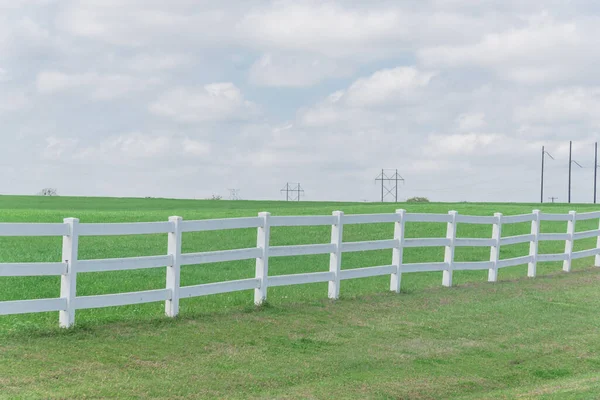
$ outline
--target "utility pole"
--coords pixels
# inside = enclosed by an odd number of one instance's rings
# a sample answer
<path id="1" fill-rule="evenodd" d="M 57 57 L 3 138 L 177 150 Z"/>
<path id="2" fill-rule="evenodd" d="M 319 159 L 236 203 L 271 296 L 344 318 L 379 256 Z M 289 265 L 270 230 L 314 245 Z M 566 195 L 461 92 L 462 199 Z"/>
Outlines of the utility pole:
<path id="1" fill-rule="evenodd" d="M 395 179 L 395 202 L 398 202 L 398 171 L 396 168 L 394 177 Z"/>
<path id="2" fill-rule="evenodd" d="M 384 169 L 382 169 L 381 180 L 381 202 L 385 201 L 384 200 L 384 175 L 385 177 Z"/>
<path id="3" fill-rule="evenodd" d="M 571 182 L 572 162 L 572 141 L 570 141 L 569 144 L 569 167 L 568 186 L 568 203 L 571 203 Z"/>
<path id="4" fill-rule="evenodd" d="M 398 170 L 388 170 L 382 169 L 380 175 L 374 181 L 381 181 L 381 202 L 383 202 L 388 195 L 393 197 L 395 202 L 398 202 L 398 182 L 402 181 L 403 182 L 405 181 L 403 177 L 399 175 Z M 393 175 L 386 174 L 386 171 L 394 171 Z M 393 183 L 392 187 L 388 186 Z M 386 187 L 386 183 L 388 184 Z"/>
<path id="5" fill-rule="evenodd" d="M 289 201 L 289 183 L 286 183 L 286 185 L 282 190 L 281 188 L 281 192 L 285 191 L 286 195 L 286 201 Z"/>
<path id="6" fill-rule="evenodd" d="M 594 171 L 594 204 L 598 203 L 597 202 L 597 178 L 598 158 L 598 144 L 599 143 L 595 142 L 595 152 Z"/>
<path id="7" fill-rule="evenodd" d="M 549 197 L 549 198 L 553 204 L 554 202 L 555 204 L 555 200 L 558 200 L 558 197 Z"/>
<path id="8" fill-rule="evenodd" d="M 572 173 L 572 165 L 573 163 L 580 167 L 580 168 L 584 168 L 578 162 L 572 159 L 572 141 L 570 141 L 569 144 L 569 167 L 568 188 L 568 203 L 571 203 L 571 181 L 572 181 L 571 177 Z"/>
<path id="9" fill-rule="evenodd" d="M 547 155 L 553 160 L 555 159 L 554 158 L 551 154 L 546 151 L 544 146 L 542 146 L 542 151 L 541 172 L 541 186 L 540 203 L 543 203 L 544 182 L 544 175 L 545 155 Z"/>
<path id="10" fill-rule="evenodd" d="M 301 183 L 290 183 L 289 181 L 281 191 L 286 193 L 286 201 L 297 201 L 299 202 L 301 198 L 301 193 L 305 193 L 300 184 Z"/>

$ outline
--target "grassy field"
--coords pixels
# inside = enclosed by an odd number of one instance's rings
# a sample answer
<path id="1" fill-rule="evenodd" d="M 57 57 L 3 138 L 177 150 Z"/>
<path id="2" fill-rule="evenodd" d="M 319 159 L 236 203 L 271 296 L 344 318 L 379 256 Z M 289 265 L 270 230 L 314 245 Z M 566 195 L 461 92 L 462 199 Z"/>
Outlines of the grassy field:
<path id="1" fill-rule="evenodd" d="M 598 277 L 591 258 L 574 261 L 572 274 L 561 273 L 561 263 L 538 264 L 538 279 L 526 279 L 526 265 L 500 270 L 500 284 L 487 284 L 487 271 L 455 271 L 453 289 L 441 288 L 441 273 L 404 273 L 401 296 L 388 293 L 389 277 L 342 281 L 340 301 L 327 301 L 327 283 L 269 289 L 268 305 L 259 309 L 252 307 L 252 291 L 181 300 L 181 317 L 173 321 L 163 317 L 163 303 L 77 311 L 75 330 L 65 332 L 57 330 L 58 313 L 51 313 L 0 317 L 0 398 L 99 397 L 186 398 L 192 397 L 265 398 L 538 398 L 592 398 L 600 396 L 598 341 L 595 336 L 600 323 L 596 310 L 600 295 L 597 289 Z M 59 222 L 66 217 L 78 217 L 83 222 L 162 221 L 175 214 L 187 219 L 220 218 L 255 215 L 262 210 L 277 215 L 326 215 L 338 209 L 348 214 L 390 212 L 402 207 L 411 212 L 445 213 L 453 209 L 469 215 L 514 214 L 528 213 L 540 205 L 487 204 L 418 204 L 304 203 L 138 199 L 0 197 L 0 222 Z M 148 270 L 82 274 L 78 276 L 78 296 L 164 288 L 165 268 Z M 166 254 L 166 234 L 125 237 L 87 237 L 80 240 L 80 259 L 87 259 Z M 60 238 L 0 238 L 0 262 L 60 261 Z M 183 252 L 253 247 L 256 243 L 256 230 L 244 230 L 183 234 Z M 243 261 L 182 267 L 182 285 L 188 285 L 254 277 L 254 261 Z M 59 277 L 29 277 L 25 278 L 0 278 L 0 300 L 59 297 Z M 271 245 L 328 243 L 330 227 L 272 228 Z M 270 259 L 270 275 L 328 270 L 328 255 Z M 345 226 L 344 241 L 391 239 L 392 224 Z M 342 269 L 390 264 L 390 250 L 344 254 Z M 443 261 L 443 248 L 405 249 L 405 262 Z M 444 237 L 445 224 L 407 224 L 407 237 Z M 489 260 L 489 248 L 459 248 L 456 253 L 457 261 Z M 458 237 L 490 237 L 491 226 L 458 225 Z M 544 205 L 542 211 L 564 213 L 572 209 L 582 212 L 598 210 L 591 205 Z M 501 259 L 528 254 L 528 244 L 502 247 Z M 503 236 L 529 233 L 530 223 L 503 226 Z M 541 243 L 540 253 L 562 252 L 565 242 Z M 566 223 L 543 222 L 542 232 L 566 232 Z M 595 247 L 595 239 L 576 241 L 575 251 Z M 597 229 L 597 220 L 577 223 L 577 231 Z"/>

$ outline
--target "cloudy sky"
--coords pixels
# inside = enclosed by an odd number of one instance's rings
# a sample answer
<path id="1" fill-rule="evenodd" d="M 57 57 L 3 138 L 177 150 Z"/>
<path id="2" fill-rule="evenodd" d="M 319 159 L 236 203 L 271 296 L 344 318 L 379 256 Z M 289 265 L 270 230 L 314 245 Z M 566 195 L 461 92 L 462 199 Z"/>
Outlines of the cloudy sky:
<path id="1" fill-rule="evenodd" d="M 238 188 L 244 199 L 282 199 L 280 191 L 287 181 L 302 183 L 308 200 L 377 200 L 381 192 L 374 180 L 382 168 L 397 168 L 406 181 L 400 188 L 400 198 L 419 195 L 440 201 L 539 201 L 540 148 L 544 144 L 555 160 L 548 160 L 546 194 L 567 201 L 568 140 L 573 140 L 574 157 L 584 168 L 573 169 L 573 201 L 591 202 L 593 179 L 593 145 L 600 131 L 600 3 L 595 0 L 266 1 L 134 0 L 0 0 L 0 194 L 32 194 L 44 187 L 55 187 L 62 195 L 204 198 L 216 193 L 228 197 L 228 188 Z"/>

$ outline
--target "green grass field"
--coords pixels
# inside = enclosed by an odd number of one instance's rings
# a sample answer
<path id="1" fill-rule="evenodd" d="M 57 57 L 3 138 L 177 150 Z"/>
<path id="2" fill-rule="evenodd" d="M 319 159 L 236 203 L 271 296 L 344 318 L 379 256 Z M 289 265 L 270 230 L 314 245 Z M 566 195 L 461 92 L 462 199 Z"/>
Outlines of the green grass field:
<path id="1" fill-rule="evenodd" d="M 75 330 L 58 330 L 58 312 L 0 317 L 0 398 L 134 398 L 518 398 L 595 398 L 600 396 L 598 326 L 599 276 L 591 258 L 573 261 L 573 274 L 561 273 L 561 263 L 538 264 L 538 279 L 526 279 L 526 265 L 501 269 L 498 284 L 487 284 L 487 271 L 455 271 L 453 289 L 441 288 L 442 273 L 404 273 L 401 295 L 388 293 L 389 276 L 342 281 L 340 301 L 327 301 L 327 283 L 270 288 L 267 307 L 254 308 L 252 291 L 181 300 L 181 316 L 173 321 L 163 316 L 164 305 L 160 303 L 77 311 Z M 486 204 L 398 204 L 249 202 L 140 199 L 0 197 L 0 222 L 61 222 L 64 217 L 77 217 L 83 222 L 164 221 L 173 214 L 188 219 L 222 218 L 255 215 L 262 210 L 277 215 L 319 215 L 341 210 L 348 214 L 391 212 L 402 207 L 411 212 L 445 213 L 453 209 L 468 215 L 525 214 L 540 205 Z M 165 288 L 165 267 L 148 270 L 80 274 L 78 278 L 78 296 Z M 166 254 L 166 234 L 122 237 L 85 237 L 80 240 L 80 259 L 91 259 Z M 61 238 L 0 238 L 0 262 L 60 261 Z M 183 234 L 183 252 L 255 247 L 256 229 L 238 230 Z M 254 261 L 246 261 L 182 267 L 182 285 L 188 285 L 254 277 Z M 59 297 L 59 277 L 28 277 L 24 278 L 0 278 L 0 300 Z M 330 240 L 330 227 L 272 228 L 271 245 L 326 243 Z M 327 271 L 328 255 L 271 258 L 269 275 Z M 394 231 L 392 224 L 344 226 L 344 241 L 391 239 Z M 343 254 L 342 269 L 390 264 L 391 250 Z M 445 224 L 408 223 L 406 237 L 445 237 Z M 443 261 L 443 248 L 405 249 L 404 262 Z M 490 259 L 488 248 L 458 248 L 455 260 L 477 261 Z M 458 237 L 490 237 L 491 226 L 458 224 Z M 597 211 L 591 205 L 545 205 L 541 210 L 554 213 Z M 528 254 L 528 243 L 502 247 L 501 259 Z M 529 233 L 530 223 L 503 226 L 503 236 Z M 542 222 L 542 232 L 566 232 L 566 222 Z M 565 242 L 543 242 L 539 253 L 563 252 Z M 575 251 L 595 247 L 595 238 L 576 241 Z M 577 223 L 577 231 L 598 229 L 597 220 Z"/>

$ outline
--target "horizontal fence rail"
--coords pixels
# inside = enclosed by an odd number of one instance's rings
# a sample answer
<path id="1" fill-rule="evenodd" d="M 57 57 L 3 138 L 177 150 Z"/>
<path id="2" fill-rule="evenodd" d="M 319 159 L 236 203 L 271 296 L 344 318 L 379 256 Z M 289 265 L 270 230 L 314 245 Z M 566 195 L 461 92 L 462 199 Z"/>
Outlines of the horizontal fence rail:
<path id="1" fill-rule="evenodd" d="M 504 216 L 502 218 L 502 224 L 507 224 L 529 222 L 533 221 L 535 217 L 534 216 L 533 214 L 523 214 L 525 215 Z"/>
<path id="2" fill-rule="evenodd" d="M 11 277 L 24 276 L 56 276 L 65 274 L 67 271 L 67 263 L 8 263 L 0 264 L 0 277 L 6 277 L 13 276 Z"/>
<path id="3" fill-rule="evenodd" d="M 182 254 L 180 265 L 190 265 L 223 262 L 238 261 L 252 259 L 260 257 L 261 253 L 260 248 L 249 248 L 247 249 L 241 249 L 217 251 L 197 253 Z"/>
<path id="4" fill-rule="evenodd" d="M 13 237 L 26 236 L 36 236 L 40 237 L 45 236 L 65 236 L 69 235 L 69 226 L 65 224 L 51 223 L 0 223 L 0 236 L 9 236 Z"/>
<path id="5" fill-rule="evenodd" d="M 268 278 L 269 286 L 284 286 L 291 285 L 312 283 L 329 282 L 334 278 L 334 274 L 328 271 L 326 272 L 321 272 L 301 274 L 273 276 Z"/>
<path id="6" fill-rule="evenodd" d="M 143 222 L 141 223 L 102 223 L 80 224 L 79 227 L 79 236 L 99 236 L 122 235 L 159 234 L 173 232 L 173 224 L 170 222 Z"/>
<path id="7" fill-rule="evenodd" d="M 143 269 L 161 267 L 171 265 L 173 261 L 173 257 L 169 254 L 164 256 L 152 256 L 142 257 L 122 258 L 108 259 L 82 260 L 78 261 L 78 272 L 100 272 L 124 270 L 137 269 Z"/>
<path id="8" fill-rule="evenodd" d="M 75 323 L 75 310 L 160 302 L 165 302 L 165 313 L 172 318 L 179 313 L 179 299 L 240 291 L 254 290 L 256 305 L 266 301 L 268 287 L 321 283 L 328 283 L 328 297 L 335 300 L 339 295 L 340 281 L 390 275 L 390 290 L 400 292 L 401 273 L 443 272 L 442 285 L 451 287 L 453 271 L 476 270 L 488 270 L 488 281 L 497 281 L 499 269 L 527 264 L 527 275 L 534 278 L 538 262 L 562 262 L 564 271 L 570 271 L 572 260 L 594 256 L 594 266 L 600 266 L 600 228 L 581 232 L 574 231 L 577 221 L 600 220 L 600 211 L 578 214 L 573 211 L 567 214 L 548 214 L 535 210 L 530 214 L 506 216 L 499 213 L 489 216 L 460 215 L 454 211 L 444 214 L 407 213 L 404 209 L 388 214 L 345 215 L 339 210 L 330 215 L 308 216 L 273 216 L 265 212 L 256 217 L 187 221 L 175 216 L 164 222 L 114 223 L 79 223 L 78 219 L 68 218 L 62 223 L 0 223 L 0 236 L 59 236 L 63 238 L 62 262 L 18 263 L 0 263 L 0 277 L 61 276 L 60 298 L 5 301 L 0 303 L 0 315 L 59 311 L 59 326 L 70 327 Z M 78 242 L 80 236 L 143 235 L 166 234 L 168 238 L 167 254 L 162 255 L 122 258 L 78 260 Z M 161 289 L 124 293 L 77 296 L 76 274 L 154 268 L 166 267 L 166 287 Z M 257 228 L 257 247 L 192 253 L 181 253 L 182 233 Z M 256 276 L 252 278 L 185 286 L 180 285 L 180 270 L 182 266 L 236 261 L 253 260 L 256 264 Z M 270 246 L 271 227 L 331 226 L 331 239 L 330 243 L 276 246 Z M 328 271 L 283 275 L 268 275 L 268 258 L 328 254 L 330 259 Z M 354 224 L 394 224 L 394 235 L 391 239 L 350 242 L 343 242 L 343 226 Z M 342 253 L 391 250 L 391 264 L 349 269 L 342 268 Z M 444 261 L 423 263 L 403 263 L 404 248 L 441 247 L 445 249 Z M 407 223 L 441 223 L 447 226 L 447 237 L 405 238 L 405 224 Z M 454 250 L 459 247 L 490 247 L 490 260 L 464 262 L 455 260 Z M 491 226 L 491 236 L 483 238 L 465 238 L 456 236 L 456 224 L 478 224 Z M 500 258 L 500 249 L 504 246 L 529 243 L 529 254 L 506 259 Z M 541 241 L 565 241 L 565 252 L 551 254 L 538 254 L 538 248 Z M 512 236 L 502 236 L 502 225 L 530 223 L 531 233 Z M 568 223 L 566 232 L 540 233 L 541 221 L 560 221 Z M 592 249 L 573 251 L 575 240 L 596 238 L 596 246 Z"/>
<path id="9" fill-rule="evenodd" d="M 322 226 L 333 225 L 335 221 L 335 217 L 331 216 L 278 216 L 280 217 L 274 216 L 276 217 L 271 217 L 269 222 L 271 227 L 278 227 L 282 226 L 287 227 L 315 226 Z"/>
<path id="10" fill-rule="evenodd" d="M 508 237 L 504 237 L 500 238 L 500 244 L 503 245 L 508 245 L 531 242 L 535 240 L 535 235 L 531 234 L 528 234 L 524 235 L 520 235 Z"/>
<path id="11" fill-rule="evenodd" d="M 251 217 L 249 218 L 216 219 L 214 220 L 184 221 L 181 224 L 181 232 L 194 232 L 207 231 L 222 230 L 248 228 L 257 228 L 262 226 L 263 222 L 259 217 Z"/>

